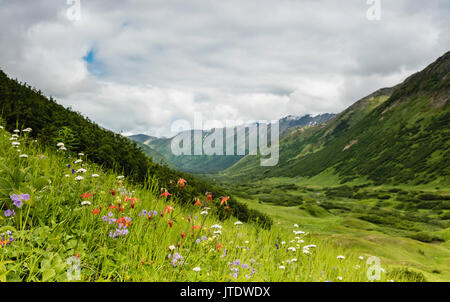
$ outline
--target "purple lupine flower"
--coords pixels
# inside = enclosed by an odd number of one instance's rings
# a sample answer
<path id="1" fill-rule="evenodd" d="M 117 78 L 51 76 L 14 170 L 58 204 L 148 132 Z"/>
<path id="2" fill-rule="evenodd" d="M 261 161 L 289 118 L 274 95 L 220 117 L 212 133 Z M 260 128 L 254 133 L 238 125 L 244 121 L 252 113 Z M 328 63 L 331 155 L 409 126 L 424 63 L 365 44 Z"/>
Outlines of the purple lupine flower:
<path id="1" fill-rule="evenodd" d="M 198 244 L 200 244 L 201 240 L 199 239 L 197 239 L 196 242 Z"/>
<path id="2" fill-rule="evenodd" d="M 22 205 L 23 204 L 21 200 L 20 196 L 19 196 L 15 194 L 11 195 L 10 197 L 16 207 L 20 208 Z"/>
<path id="3" fill-rule="evenodd" d="M 172 263 L 173 267 L 182 266 L 184 265 L 184 257 L 177 252 L 173 255 L 173 258 Z"/>
<path id="4" fill-rule="evenodd" d="M 13 210 L 7 209 L 4 213 L 5 217 L 15 216 L 15 211 Z"/>
<path id="5" fill-rule="evenodd" d="M 72 174 L 75 174 L 76 173 L 75 169 L 72 169 Z"/>
<path id="6" fill-rule="evenodd" d="M 30 199 L 30 195 L 28 194 L 20 194 L 19 198 L 22 200 L 28 201 Z"/>
<path id="7" fill-rule="evenodd" d="M 275 245 L 278 251 L 279 247 L 277 243 L 276 243 Z"/>
<path id="8" fill-rule="evenodd" d="M 70 169 L 71 167 L 70 163 L 69 165 L 68 163 L 67 168 Z"/>

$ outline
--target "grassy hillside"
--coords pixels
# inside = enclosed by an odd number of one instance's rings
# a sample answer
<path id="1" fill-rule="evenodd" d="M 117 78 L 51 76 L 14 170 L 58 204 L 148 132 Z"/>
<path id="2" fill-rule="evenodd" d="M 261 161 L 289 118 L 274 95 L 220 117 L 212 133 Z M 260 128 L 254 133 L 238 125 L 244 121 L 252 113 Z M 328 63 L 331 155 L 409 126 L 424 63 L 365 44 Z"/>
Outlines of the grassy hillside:
<path id="1" fill-rule="evenodd" d="M 223 207 L 220 196 L 213 196 L 211 202 L 202 197 L 199 205 L 182 206 L 176 192 L 189 189 L 189 183 L 183 188 L 168 188 L 173 196 L 161 196 L 156 178 L 147 179 L 145 184 L 134 184 L 116 174 L 112 173 L 89 161 L 89 154 L 74 156 L 69 152 L 45 147 L 40 140 L 36 141 L 29 137 L 29 132 L 20 131 L 14 135 L 4 130 L 5 124 L 0 121 L 0 232 L 1 236 L 0 253 L 0 281 L 233 281 L 368 281 L 367 272 L 373 265 L 366 260 L 374 253 L 353 252 L 342 243 L 318 237 L 302 232 L 303 225 L 275 226 L 270 232 L 253 224 L 242 224 L 233 218 L 221 221 L 215 209 Z M 381 257 L 382 269 L 379 281 L 424 281 L 424 275 L 417 270 L 395 265 L 391 266 Z"/>
<path id="2" fill-rule="evenodd" d="M 190 186 L 186 189 L 178 192 L 178 198 L 186 204 L 190 204 L 196 198 L 204 196 L 206 192 L 210 192 L 215 196 L 225 196 L 229 195 L 225 190 L 205 181 L 184 173 L 180 173 L 166 166 L 155 163 L 141 151 L 137 144 L 122 136 L 103 128 L 81 115 L 56 103 L 53 99 L 45 97 L 41 92 L 27 85 L 12 79 L 8 78 L 6 74 L 0 71 L 0 115 L 5 121 L 6 130 L 32 128 L 31 136 L 38 139 L 44 145 L 57 150 L 56 146 L 57 142 L 63 142 L 70 153 L 74 155 L 81 152 L 89 155 L 89 160 L 100 165 L 104 168 L 124 175 L 137 184 L 145 184 L 149 178 L 157 178 L 160 187 L 169 188 L 172 183 L 176 183 L 180 177 L 184 178 Z M 220 214 L 222 218 L 232 215 L 243 221 L 253 221 L 270 228 L 271 223 L 270 218 L 254 210 L 250 210 L 244 205 L 236 202 L 231 195 L 229 213 L 222 209 Z"/>
<path id="3" fill-rule="evenodd" d="M 329 174 L 330 170 L 335 175 L 339 176 L 339 182 L 346 182 L 363 178 L 375 184 L 387 183 L 398 184 L 406 183 L 417 184 L 433 183 L 437 186 L 444 186 L 449 184 L 450 133 L 449 129 L 450 121 L 449 99 L 450 83 L 449 73 L 450 67 L 450 51 L 422 71 L 406 79 L 403 83 L 392 88 L 382 89 L 359 101 L 337 116 L 325 126 L 318 126 L 296 131 L 280 141 L 280 164 L 273 168 L 258 167 L 259 158 L 247 156 L 223 173 L 230 177 L 253 178 L 258 179 L 270 177 L 312 177 L 322 174 Z"/>

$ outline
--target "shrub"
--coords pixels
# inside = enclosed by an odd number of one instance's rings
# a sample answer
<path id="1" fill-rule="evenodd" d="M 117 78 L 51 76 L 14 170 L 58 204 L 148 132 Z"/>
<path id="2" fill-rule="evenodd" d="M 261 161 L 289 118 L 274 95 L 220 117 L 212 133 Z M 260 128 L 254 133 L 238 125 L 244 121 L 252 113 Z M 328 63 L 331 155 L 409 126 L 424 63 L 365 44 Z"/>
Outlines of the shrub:
<path id="1" fill-rule="evenodd" d="M 404 267 L 405 268 L 396 268 L 387 274 L 389 279 L 405 281 L 410 282 L 428 282 L 423 274 L 423 273 L 412 270 L 409 269 Z"/>

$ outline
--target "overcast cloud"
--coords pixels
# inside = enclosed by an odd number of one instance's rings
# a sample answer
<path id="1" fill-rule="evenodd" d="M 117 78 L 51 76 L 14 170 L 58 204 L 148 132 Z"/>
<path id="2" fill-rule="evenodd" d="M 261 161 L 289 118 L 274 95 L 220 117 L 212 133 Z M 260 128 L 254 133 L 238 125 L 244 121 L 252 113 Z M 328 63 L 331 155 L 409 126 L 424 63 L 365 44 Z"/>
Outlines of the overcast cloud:
<path id="1" fill-rule="evenodd" d="M 290 114 L 299 115 L 310 113 L 339 112 L 362 97 L 382 87 L 395 85 L 412 73 L 420 70 L 450 49 L 450 1 L 381 0 L 381 21 L 369 21 L 365 15 L 369 7 L 365 0 L 342 1 L 298 0 L 149 0 L 120 0 L 112 1 L 81 0 L 81 19 L 75 22 L 68 19 L 66 10 L 70 7 L 65 0 L 28 1 L 0 0 L 0 67 L 10 76 L 35 86 L 64 105 L 82 113 L 106 128 L 127 133 L 146 133 L 152 135 L 170 135 L 170 122 L 181 118 L 192 120 L 195 112 L 201 112 L 205 117 L 222 120 L 231 119 L 251 120 L 277 119 Z"/>

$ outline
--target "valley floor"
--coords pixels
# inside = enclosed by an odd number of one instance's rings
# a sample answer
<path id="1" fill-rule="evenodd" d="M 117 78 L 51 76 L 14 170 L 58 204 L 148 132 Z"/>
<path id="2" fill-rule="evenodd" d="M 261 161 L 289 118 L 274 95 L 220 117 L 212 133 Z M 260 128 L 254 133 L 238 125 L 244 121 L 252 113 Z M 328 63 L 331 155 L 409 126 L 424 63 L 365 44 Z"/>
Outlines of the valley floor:
<path id="1" fill-rule="evenodd" d="M 335 180 L 327 176 L 320 179 L 271 178 L 258 182 L 234 184 L 228 180 L 226 185 L 232 187 L 239 201 L 246 203 L 249 207 L 265 213 L 272 217 L 276 226 L 286 228 L 293 224 L 297 224 L 304 230 L 313 234 L 319 238 L 330 240 L 339 246 L 361 254 L 377 254 L 383 263 L 390 266 L 402 266 L 412 268 L 423 273 L 428 281 L 450 281 L 450 190 L 430 185 L 420 187 L 404 186 L 399 187 L 385 186 L 365 186 L 363 180 L 345 186 L 336 184 Z"/>

